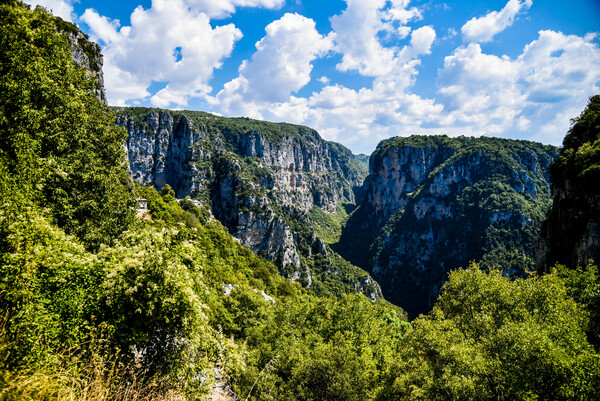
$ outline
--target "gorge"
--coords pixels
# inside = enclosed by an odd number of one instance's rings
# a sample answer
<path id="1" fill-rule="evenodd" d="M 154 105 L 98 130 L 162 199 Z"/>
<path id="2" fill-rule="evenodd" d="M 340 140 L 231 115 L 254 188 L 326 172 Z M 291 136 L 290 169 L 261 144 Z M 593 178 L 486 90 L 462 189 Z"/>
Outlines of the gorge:
<path id="1" fill-rule="evenodd" d="M 374 299 L 382 293 L 376 283 L 355 265 L 370 273 L 383 289 L 383 295 L 415 316 L 429 311 L 450 271 L 477 260 L 487 267 L 500 269 L 507 275 L 525 275 L 535 268 L 535 252 L 539 227 L 551 202 L 548 166 L 558 154 L 557 148 L 531 142 L 493 138 L 460 138 L 416 136 L 392 138 L 381 143 L 371 157 L 368 174 L 360 159 L 341 145 L 323 140 L 316 131 L 306 127 L 240 118 L 225 118 L 201 112 L 156 110 L 139 108 L 117 108 L 117 124 L 128 129 L 127 152 L 131 175 L 138 183 L 159 189 L 168 183 L 179 198 L 190 197 L 198 200 L 214 214 L 242 244 L 277 264 L 282 274 L 318 291 L 328 286 L 324 283 L 341 282 L 333 286 L 357 290 Z M 336 227 L 334 235 L 321 236 Z"/>
<path id="2" fill-rule="evenodd" d="M 38 7 L 32 9 L 18 0 L 0 0 L 0 214 L 0 400 L 247 400 L 328 401 L 597 399 L 600 384 L 600 277 L 593 259 L 599 259 L 600 96 L 594 96 L 569 129 L 561 149 L 537 143 L 485 137 L 409 136 L 383 140 L 368 160 L 300 125 L 219 116 L 197 111 L 109 107 L 103 92 L 100 48 L 69 23 Z M 136 214 L 136 197 L 148 200 L 142 219 Z"/>

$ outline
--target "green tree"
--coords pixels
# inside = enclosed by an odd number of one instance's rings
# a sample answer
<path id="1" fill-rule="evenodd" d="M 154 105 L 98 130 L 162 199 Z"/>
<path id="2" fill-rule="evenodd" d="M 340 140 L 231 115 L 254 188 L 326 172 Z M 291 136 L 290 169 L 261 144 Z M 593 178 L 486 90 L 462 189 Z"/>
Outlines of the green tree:
<path id="1" fill-rule="evenodd" d="M 134 202 L 131 183 L 128 176 L 122 147 L 126 132 L 114 125 L 114 118 L 106 106 L 95 97 L 97 83 L 92 73 L 75 65 L 71 57 L 71 47 L 65 30 L 77 31 L 76 27 L 67 23 L 39 8 L 32 11 L 18 0 L 0 3 L 0 151 L 0 202 L 16 207 L 31 202 L 49 209 L 56 223 L 94 247 L 108 242 L 131 224 L 133 214 L 130 209 Z"/>
<path id="2" fill-rule="evenodd" d="M 585 337 L 589 314 L 569 295 L 565 281 L 556 274 L 527 279 L 510 279 L 502 276 L 499 271 L 483 272 L 474 264 L 467 269 L 452 272 L 433 311 L 427 316 L 421 317 L 414 322 L 414 330 L 408 334 L 406 347 L 400 355 L 388 392 L 380 399 L 467 400 L 591 399 L 595 397 L 600 376 L 600 359 Z"/>
<path id="3" fill-rule="evenodd" d="M 600 129 L 600 94 L 590 98 L 587 106 L 578 117 L 572 120 L 572 125 L 564 139 L 560 155 L 550 166 L 550 174 L 554 189 L 554 202 L 541 229 L 540 240 L 543 251 L 539 256 L 538 271 L 547 271 L 557 263 L 572 267 L 588 264 L 591 259 L 600 260 L 600 247 L 585 238 L 592 235 L 600 223 L 600 209 L 598 201 L 600 197 Z"/>

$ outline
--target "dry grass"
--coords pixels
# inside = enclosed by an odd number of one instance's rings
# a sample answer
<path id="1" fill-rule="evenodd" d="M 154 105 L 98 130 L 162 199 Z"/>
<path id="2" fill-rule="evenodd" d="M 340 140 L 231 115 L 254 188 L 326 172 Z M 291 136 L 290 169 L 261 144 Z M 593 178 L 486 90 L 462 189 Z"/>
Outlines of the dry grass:
<path id="1" fill-rule="evenodd" d="M 127 375 L 133 379 L 126 381 L 120 378 L 117 370 L 102 371 L 93 367 L 84 373 L 77 374 L 67 370 L 51 373 L 47 373 L 38 371 L 13 373 L 3 372 L 3 388 L 0 393 L 0 401 L 24 400 L 104 401 L 120 400 L 127 401 L 183 401 L 187 398 L 179 391 L 167 388 L 159 383 L 145 381 L 136 376 Z"/>

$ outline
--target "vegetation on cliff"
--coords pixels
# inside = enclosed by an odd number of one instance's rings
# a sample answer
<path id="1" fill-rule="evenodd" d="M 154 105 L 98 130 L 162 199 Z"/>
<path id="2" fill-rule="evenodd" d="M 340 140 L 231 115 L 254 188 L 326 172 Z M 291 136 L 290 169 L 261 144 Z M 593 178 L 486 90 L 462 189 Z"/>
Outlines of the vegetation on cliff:
<path id="1" fill-rule="evenodd" d="M 2 2 L 0 35 L 1 39 L 0 66 L 0 128 L 2 135 L 0 146 L 0 204 L 16 211 L 30 203 L 49 209 L 53 222 L 66 231 L 79 237 L 87 246 L 96 247 L 109 241 L 127 228 L 131 221 L 130 208 L 133 204 L 132 184 L 123 165 L 125 161 L 121 148 L 125 137 L 123 131 L 114 126 L 114 121 L 106 106 L 99 103 L 94 94 L 95 81 L 87 70 L 75 66 L 71 58 L 71 47 L 63 30 L 65 22 L 40 9 L 29 11 L 17 2 Z"/>
<path id="2" fill-rule="evenodd" d="M 586 109 L 576 118 L 572 119 L 572 125 L 564 140 L 560 155 L 550 167 L 551 180 L 554 186 L 554 203 L 549 212 L 540 237 L 540 256 L 537 267 L 541 271 L 547 270 L 557 262 L 572 266 L 587 264 L 591 260 L 600 260 L 600 185 L 600 114 L 600 94 L 590 98 Z"/>
<path id="3" fill-rule="evenodd" d="M 69 59 L 68 44 L 53 18 L 40 9 L 32 11 L 18 1 L 0 1 L 1 112 L 0 125 L 0 400 L 118 399 L 202 399 L 214 392 L 235 392 L 240 400 L 420 400 L 443 399 L 479 400 L 506 399 L 595 399 L 600 381 L 600 356 L 590 341 L 596 332 L 589 319 L 599 282 L 595 268 L 552 271 L 544 277 L 509 279 L 496 272 L 485 273 L 475 265 L 452 273 L 433 312 L 408 323 L 399 309 L 380 299 L 375 302 L 358 293 L 321 297 L 278 275 L 276 266 L 239 245 L 219 222 L 189 199 L 178 202 L 172 189 L 135 186 L 128 181 L 120 143 L 125 133 L 111 124 L 112 117 L 94 95 L 84 70 L 78 70 Z M 131 207 L 136 196 L 149 199 L 149 215 L 137 220 Z M 33 60 L 27 65 L 12 40 Z"/>
<path id="4" fill-rule="evenodd" d="M 351 216 L 339 242 L 333 246 L 343 257 L 366 269 L 381 283 L 385 297 L 406 309 L 413 316 L 430 310 L 449 271 L 477 259 L 485 268 L 501 269 L 508 274 L 522 274 L 534 270 L 537 239 L 540 225 L 551 202 L 547 168 L 558 152 L 555 147 L 532 142 L 484 137 L 478 138 L 435 136 L 413 136 L 405 138 L 392 138 L 381 142 L 371 158 L 371 173 L 365 184 L 363 202 Z"/>
<path id="5" fill-rule="evenodd" d="M 328 246 L 339 238 L 342 226 L 347 218 L 346 207 L 354 206 L 356 193 L 366 174 L 365 165 L 344 146 L 323 140 L 317 132 L 307 127 L 284 123 L 275 123 L 244 118 L 228 118 L 197 111 L 172 111 L 139 107 L 113 107 L 118 114 L 117 122 L 128 129 L 129 160 L 133 175 L 137 181 L 160 189 L 167 182 L 179 197 L 189 196 L 205 205 L 242 243 L 277 265 L 284 276 L 298 281 L 320 296 L 360 291 L 375 298 L 380 295 L 379 287 L 365 271 L 342 259 Z M 192 140 L 179 140 L 184 136 Z"/>

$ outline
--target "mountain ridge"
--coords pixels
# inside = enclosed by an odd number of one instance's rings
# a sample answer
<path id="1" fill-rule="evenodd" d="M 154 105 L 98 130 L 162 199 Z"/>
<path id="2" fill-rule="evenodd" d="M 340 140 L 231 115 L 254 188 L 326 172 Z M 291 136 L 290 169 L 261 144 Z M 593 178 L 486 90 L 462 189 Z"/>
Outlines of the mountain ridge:
<path id="1" fill-rule="evenodd" d="M 242 244 L 277 264 L 284 276 L 299 281 L 318 292 L 361 291 L 373 298 L 380 296 L 379 287 L 365 272 L 343 260 L 320 238 L 315 234 L 319 210 L 327 216 L 337 215 L 344 204 L 354 204 L 366 171 L 347 148 L 339 144 L 323 140 L 315 130 L 302 126 L 284 123 L 273 123 L 243 118 L 226 118 L 203 112 L 183 111 L 171 111 L 143 108 L 112 108 L 118 112 L 117 124 L 126 128 L 128 135 L 126 150 L 132 177 L 139 183 L 160 188 L 169 183 L 178 198 L 189 196 L 200 201 L 217 217 Z"/>
<path id="2" fill-rule="evenodd" d="M 407 309 L 413 315 L 424 312 L 430 308 L 449 271 L 468 264 L 472 260 L 482 261 L 485 266 L 499 268 L 510 274 L 522 274 L 533 269 L 538 228 L 550 203 L 550 192 L 548 165 L 559 153 L 556 147 L 525 141 L 484 137 L 411 136 L 391 138 L 382 142 L 370 159 L 370 174 L 365 181 L 363 200 L 349 220 L 335 249 L 353 263 L 366 269 L 378 280 L 386 297 Z"/>
<path id="3" fill-rule="evenodd" d="M 344 278 L 339 264 L 329 263 L 335 253 L 306 255 L 319 226 L 327 244 L 335 244 L 349 213 L 353 221 L 362 209 L 353 210 L 355 204 L 337 204 L 335 216 L 312 204 L 295 219 L 266 195 L 268 210 L 291 231 L 314 278 L 310 291 L 282 277 L 277 267 L 239 244 L 222 224 L 191 199 L 177 200 L 174 190 L 165 184 L 158 193 L 155 188 L 131 184 L 123 149 L 127 131 L 114 125 L 115 117 L 97 97 L 94 79 L 85 68 L 74 64 L 71 46 L 59 20 L 41 8 L 31 9 L 18 0 L 4 0 L 0 2 L 0 48 L 0 264 L 0 384 L 2 399 L 175 399 L 381 401 L 401 400 L 596 399 L 600 381 L 598 328 L 600 283 L 595 265 L 570 270 L 559 266 L 534 277 L 503 276 L 500 270 L 484 269 L 471 262 L 467 268 L 451 271 L 435 305 L 428 314 L 407 322 L 405 313 L 381 298 L 373 300 L 326 279 Z M 214 166 L 235 166 L 218 172 L 226 181 L 256 182 L 249 193 L 231 191 L 240 199 L 262 199 L 260 184 L 305 172 L 285 169 L 278 178 L 256 164 L 262 159 L 229 151 Z M 596 177 L 598 124 L 568 137 L 582 146 L 554 165 L 557 173 L 574 174 L 589 185 Z M 461 171 L 459 164 L 451 164 L 416 185 L 401 217 L 414 213 L 419 196 L 445 192 L 447 180 L 435 179 L 439 172 Z M 519 174 L 499 187 L 510 193 L 533 192 Z M 135 196 L 147 198 L 151 219 L 135 219 Z M 150 157 L 165 175 L 170 139 L 162 133 L 153 140 L 166 139 L 165 159 Z M 472 189 L 467 204 L 503 199 L 499 196 L 486 198 Z M 584 209 L 558 207 L 560 212 L 591 217 Z M 418 208 L 423 223 L 429 214 L 447 213 L 434 207 L 427 210 Z M 314 289 L 323 284 L 331 290 L 321 297 Z M 187 125 L 184 120 L 179 144 L 185 144 Z M 487 171 L 481 167 L 470 172 L 471 180 Z M 323 199 L 336 199 L 333 192 Z"/>
<path id="4" fill-rule="evenodd" d="M 284 276 L 299 281 L 320 291 L 341 279 L 346 290 L 354 288 L 376 298 L 380 293 L 374 281 L 352 264 L 376 276 L 388 298 L 415 314 L 430 308 L 449 271 L 465 265 L 471 260 L 481 260 L 485 266 L 501 268 L 508 274 L 524 274 L 534 268 L 536 232 L 550 202 L 548 165 L 559 154 L 556 147 L 527 141 L 486 137 L 411 136 L 390 138 L 381 142 L 369 159 L 369 175 L 364 169 L 365 155 L 356 156 L 342 145 L 322 140 L 316 131 L 307 127 L 284 123 L 273 123 L 245 118 L 227 118 L 204 112 L 174 111 L 146 108 L 112 108 L 118 113 L 117 124 L 128 129 L 128 154 L 132 176 L 140 183 L 160 188 L 168 183 L 180 198 L 187 196 L 201 200 L 241 243 L 277 264 Z M 486 203 L 477 200 L 480 195 L 492 199 Z M 397 277 L 398 262 L 405 273 Z M 455 239 L 452 227 L 463 234 Z M 343 264 L 342 273 L 335 267 Z"/>

